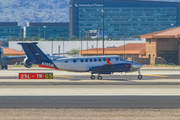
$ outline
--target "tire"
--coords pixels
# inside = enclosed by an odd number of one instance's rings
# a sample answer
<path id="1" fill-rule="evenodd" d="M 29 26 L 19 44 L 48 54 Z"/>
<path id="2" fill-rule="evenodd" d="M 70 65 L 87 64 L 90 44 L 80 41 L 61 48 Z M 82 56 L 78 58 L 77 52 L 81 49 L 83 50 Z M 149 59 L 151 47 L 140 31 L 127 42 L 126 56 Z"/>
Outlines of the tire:
<path id="1" fill-rule="evenodd" d="M 144 77 L 142 75 L 138 75 L 138 79 L 140 80 Z"/>
<path id="2" fill-rule="evenodd" d="M 5 69 L 4 68 L 3 64 L 2 66 L 1 64 L 1 70 Z"/>
<path id="3" fill-rule="evenodd" d="M 92 74 L 91 79 L 93 79 L 94 81 L 95 77 L 94 74 L 93 76 Z"/>
<path id="4" fill-rule="evenodd" d="M 8 65 L 5 65 L 4 68 L 6 71 L 8 69 Z"/>
<path id="5" fill-rule="evenodd" d="M 102 76 L 98 76 L 98 79 L 101 80 L 102 80 Z"/>

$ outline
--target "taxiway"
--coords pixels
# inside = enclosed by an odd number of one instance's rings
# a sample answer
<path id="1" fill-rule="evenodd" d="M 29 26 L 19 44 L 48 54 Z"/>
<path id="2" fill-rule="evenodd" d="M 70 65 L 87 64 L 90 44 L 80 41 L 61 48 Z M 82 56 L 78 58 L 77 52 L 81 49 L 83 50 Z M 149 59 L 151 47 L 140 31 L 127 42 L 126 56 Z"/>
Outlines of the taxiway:
<path id="1" fill-rule="evenodd" d="M 13 67 L 8 70 L 1 71 L 0 76 L 0 108 L 180 108 L 180 68 L 148 68 L 150 69 L 145 68 L 141 71 L 144 76 L 142 81 L 137 79 L 137 73 L 118 74 L 110 75 L 103 75 L 103 80 L 90 80 L 90 73 L 76 73 L 36 68 L 27 69 L 25 68 L 15 68 Z M 18 80 L 18 73 L 27 72 L 33 73 L 32 72 L 48 73 L 52 72 L 54 75 L 54 80 Z"/>

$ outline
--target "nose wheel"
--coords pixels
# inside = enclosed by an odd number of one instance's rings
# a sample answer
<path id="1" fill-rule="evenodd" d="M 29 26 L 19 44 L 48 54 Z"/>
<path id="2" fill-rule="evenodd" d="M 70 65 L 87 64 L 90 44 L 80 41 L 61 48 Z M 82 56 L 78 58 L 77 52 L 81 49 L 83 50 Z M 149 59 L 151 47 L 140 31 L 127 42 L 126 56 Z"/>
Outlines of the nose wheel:
<path id="1" fill-rule="evenodd" d="M 140 72 L 139 70 L 139 74 L 137 78 L 138 78 L 140 81 L 143 77 Z"/>
<path id="2" fill-rule="evenodd" d="M 142 75 L 138 75 L 138 79 L 140 80 L 144 77 Z"/>

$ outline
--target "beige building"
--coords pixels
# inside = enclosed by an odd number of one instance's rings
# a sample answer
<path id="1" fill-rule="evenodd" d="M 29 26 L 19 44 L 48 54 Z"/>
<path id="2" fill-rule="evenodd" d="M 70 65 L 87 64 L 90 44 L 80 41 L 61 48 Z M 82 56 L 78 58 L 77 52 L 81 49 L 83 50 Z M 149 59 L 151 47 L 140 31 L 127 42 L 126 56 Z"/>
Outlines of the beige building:
<path id="1" fill-rule="evenodd" d="M 179 65 L 180 63 L 180 27 L 177 27 L 173 28 L 161 31 L 148 34 L 142 35 L 141 34 L 141 38 L 146 38 L 146 56 L 143 57 L 145 58 L 149 58 L 151 64 L 159 63 L 174 64 Z"/>

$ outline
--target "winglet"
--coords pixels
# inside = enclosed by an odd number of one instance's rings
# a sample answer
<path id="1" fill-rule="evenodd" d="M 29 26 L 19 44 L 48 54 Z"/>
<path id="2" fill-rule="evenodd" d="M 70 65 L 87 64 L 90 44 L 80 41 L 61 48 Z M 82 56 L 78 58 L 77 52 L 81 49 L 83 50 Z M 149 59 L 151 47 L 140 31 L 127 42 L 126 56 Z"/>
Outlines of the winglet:
<path id="1" fill-rule="evenodd" d="M 110 59 L 106 58 L 107 64 L 110 64 L 108 65 L 113 64 L 108 60 Z"/>

